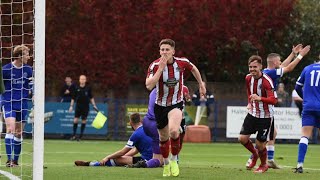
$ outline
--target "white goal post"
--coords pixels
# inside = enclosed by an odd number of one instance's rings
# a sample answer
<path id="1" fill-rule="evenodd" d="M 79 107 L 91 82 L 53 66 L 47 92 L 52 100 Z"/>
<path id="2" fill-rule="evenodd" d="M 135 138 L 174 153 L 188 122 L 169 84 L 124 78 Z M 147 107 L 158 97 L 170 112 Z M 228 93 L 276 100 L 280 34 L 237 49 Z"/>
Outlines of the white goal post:
<path id="1" fill-rule="evenodd" d="M 35 12 L 34 19 L 35 24 L 34 37 L 34 55 L 35 67 L 34 98 L 34 115 L 33 150 L 33 180 L 43 180 L 44 152 L 44 118 L 45 96 L 45 18 L 46 0 L 35 0 L 34 8 Z"/>

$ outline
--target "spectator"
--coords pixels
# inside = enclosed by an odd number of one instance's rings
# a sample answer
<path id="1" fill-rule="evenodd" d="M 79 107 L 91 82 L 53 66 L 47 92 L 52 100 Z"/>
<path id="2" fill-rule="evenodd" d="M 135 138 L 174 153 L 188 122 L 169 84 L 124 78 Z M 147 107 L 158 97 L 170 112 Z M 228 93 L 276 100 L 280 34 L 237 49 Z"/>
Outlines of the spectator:
<path id="1" fill-rule="evenodd" d="M 72 82 L 72 81 L 71 77 L 67 76 L 65 79 L 65 83 L 60 92 L 61 102 L 71 102 L 72 97 L 72 93 L 75 89 L 75 85 Z"/>
<path id="2" fill-rule="evenodd" d="M 283 83 L 279 83 L 277 93 L 278 97 L 278 101 L 276 105 L 276 107 L 290 107 L 290 104 L 289 93 L 285 91 L 285 87 Z"/>
<path id="3" fill-rule="evenodd" d="M 214 102 L 214 96 L 210 91 L 206 91 L 206 96 L 202 97 L 200 97 L 199 92 L 199 90 L 198 90 L 193 94 L 192 99 L 192 100 L 195 106 L 197 106 L 197 109 L 195 121 L 195 125 L 198 125 L 205 110 L 206 108 L 207 110 L 207 116 L 208 118 L 211 112 L 210 104 L 211 106 Z M 206 87 L 206 83 L 204 82 L 202 82 L 205 87 Z"/>

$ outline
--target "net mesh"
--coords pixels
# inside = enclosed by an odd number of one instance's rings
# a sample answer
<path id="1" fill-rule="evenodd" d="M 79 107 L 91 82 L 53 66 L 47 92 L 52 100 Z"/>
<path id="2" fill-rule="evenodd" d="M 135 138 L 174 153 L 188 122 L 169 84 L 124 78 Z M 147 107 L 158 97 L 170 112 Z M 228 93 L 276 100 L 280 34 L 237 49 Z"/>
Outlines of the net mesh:
<path id="1" fill-rule="evenodd" d="M 14 56 L 13 51 L 16 46 L 25 45 L 30 49 L 30 58 L 28 61 L 28 65 L 32 67 L 33 66 L 34 42 L 34 0 L 0 0 L 0 23 L 1 27 L 0 32 L 1 39 L 0 44 L 1 49 L 0 56 L 2 62 L 2 66 L 14 62 Z M 25 123 L 26 125 L 23 131 L 22 146 L 21 153 L 18 161 L 19 165 L 16 167 L 6 167 L 7 158 L 6 145 L 5 141 L 6 133 L 6 123 L 3 123 L 1 138 L 1 162 L 0 167 L 1 169 L 0 176 L 8 176 L 8 174 L 2 172 L 7 172 L 15 177 L 22 179 L 32 179 L 32 129 L 32 124 Z M 32 90 L 27 87 L 23 86 L 25 79 L 24 67 L 20 78 L 12 76 L 11 80 L 4 77 L 4 81 L 11 82 L 10 89 L 6 88 L 5 92 L 10 91 L 13 100 L 9 101 L 3 97 L 1 105 L 11 103 L 11 110 L 6 109 L 5 115 L 6 117 L 13 116 L 12 109 L 20 101 L 14 98 L 14 92 L 21 92 L 20 98 L 27 98 L 27 99 L 21 101 L 28 101 L 28 105 L 27 107 L 20 103 L 20 107 L 21 111 L 15 111 L 16 117 L 18 119 L 28 119 L 24 115 L 23 111 L 28 111 L 32 105 L 31 100 L 31 95 L 25 97 L 25 92 Z M 12 146 L 12 160 L 14 156 L 15 146 Z M 32 85 L 32 78 L 28 79 L 29 85 Z M 11 74 L 15 73 L 14 66 L 11 69 Z M 12 112 L 8 115 L 7 111 Z M 16 85 L 20 83 L 20 86 Z M 20 126 L 24 126 L 21 123 Z"/>

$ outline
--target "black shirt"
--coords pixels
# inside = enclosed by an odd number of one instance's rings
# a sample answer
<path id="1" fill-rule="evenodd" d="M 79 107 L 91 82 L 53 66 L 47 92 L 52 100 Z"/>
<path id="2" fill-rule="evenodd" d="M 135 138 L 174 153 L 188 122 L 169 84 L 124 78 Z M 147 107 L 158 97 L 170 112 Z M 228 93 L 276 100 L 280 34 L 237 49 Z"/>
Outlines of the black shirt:
<path id="1" fill-rule="evenodd" d="M 86 85 L 86 86 L 83 87 L 77 86 L 73 94 L 73 98 L 71 99 L 74 99 L 77 106 L 89 106 L 90 100 L 91 99 L 93 98 L 92 94 L 91 89 L 90 87 Z"/>

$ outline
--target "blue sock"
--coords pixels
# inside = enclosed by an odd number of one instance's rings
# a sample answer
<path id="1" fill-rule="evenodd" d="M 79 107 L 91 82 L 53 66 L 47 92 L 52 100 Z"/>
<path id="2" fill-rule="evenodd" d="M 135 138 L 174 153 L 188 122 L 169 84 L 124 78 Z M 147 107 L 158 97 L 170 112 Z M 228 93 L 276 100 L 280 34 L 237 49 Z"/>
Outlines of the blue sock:
<path id="1" fill-rule="evenodd" d="M 19 156 L 21 152 L 21 150 L 22 138 L 20 138 L 14 137 L 13 143 L 14 145 L 14 161 L 18 162 Z"/>
<path id="2" fill-rule="evenodd" d="M 308 138 L 304 136 L 302 136 L 299 143 L 298 154 L 298 163 L 303 163 L 304 161 L 308 146 Z"/>
<path id="3" fill-rule="evenodd" d="M 268 161 L 269 160 L 273 160 L 274 158 L 274 148 L 275 150 L 274 145 L 268 145 L 266 146 L 267 152 Z"/>
<path id="4" fill-rule="evenodd" d="M 9 161 L 10 160 L 12 159 L 13 146 L 13 142 L 14 136 L 13 134 L 6 134 L 5 137 L 5 141 L 6 153 Z"/>

